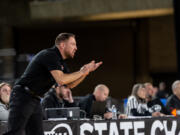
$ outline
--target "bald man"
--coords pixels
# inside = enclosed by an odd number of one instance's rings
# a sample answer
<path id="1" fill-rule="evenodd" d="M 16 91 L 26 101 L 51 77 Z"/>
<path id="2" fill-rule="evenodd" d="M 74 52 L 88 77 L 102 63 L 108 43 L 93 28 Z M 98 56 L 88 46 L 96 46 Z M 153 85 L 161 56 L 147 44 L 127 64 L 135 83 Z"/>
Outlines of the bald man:
<path id="1" fill-rule="evenodd" d="M 172 90 L 173 94 L 167 99 L 166 108 L 171 115 L 171 112 L 175 109 L 176 109 L 180 110 L 180 80 L 176 80 L 172 85 Z"/>
<path id="2" fill-rule="evenodd" d="M 87 118 L 91 118 L 93 117 L 91 113 L 92 109 L 92 106 L 94 101 L 98 101 L 102 102 L 106 100 L 108 97 L 109 93 L 109 89 L 106 85 L 102 84 L 100 84 L 96 86 L 94 90 L 93 94 L 89 94 L 80 100 L 79 105 L 80 109 L 85 111 L 86 112 L 86 116 Z M 109 114 L 104 114 L 104 116 L 108 118 L 113 116 L 112 115 L 111 113 L 107 113 Z"/>

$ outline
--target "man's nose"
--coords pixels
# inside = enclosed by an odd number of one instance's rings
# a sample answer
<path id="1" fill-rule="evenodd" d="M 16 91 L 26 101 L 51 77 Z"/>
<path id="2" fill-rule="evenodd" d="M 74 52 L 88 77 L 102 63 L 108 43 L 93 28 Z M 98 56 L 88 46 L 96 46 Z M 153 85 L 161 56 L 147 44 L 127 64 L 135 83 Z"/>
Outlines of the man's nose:
<path id="1" fill-rule="evenodd" d="M 77 50 L 77 46 L 75 46 L 75 50 Z"/>

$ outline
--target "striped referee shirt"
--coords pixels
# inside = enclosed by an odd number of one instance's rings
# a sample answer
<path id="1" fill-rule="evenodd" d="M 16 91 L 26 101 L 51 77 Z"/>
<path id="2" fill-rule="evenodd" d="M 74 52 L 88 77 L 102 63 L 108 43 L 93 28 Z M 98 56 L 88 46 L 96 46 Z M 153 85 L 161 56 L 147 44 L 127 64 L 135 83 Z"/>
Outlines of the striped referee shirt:
<path id="1" fill-rule="evenodd" d="M 141 114 L 141 116 L 147 112 L 149 112 L 148 109 L 147 104 L 145 103 L 138 102 L 138 101 L 135 96 L 130 96 L 128 99 L 127 103 L 126 114 L 129 116 L 133 116 L 132 111 L 133 109 L 137 111 L 137 113 Z"/>

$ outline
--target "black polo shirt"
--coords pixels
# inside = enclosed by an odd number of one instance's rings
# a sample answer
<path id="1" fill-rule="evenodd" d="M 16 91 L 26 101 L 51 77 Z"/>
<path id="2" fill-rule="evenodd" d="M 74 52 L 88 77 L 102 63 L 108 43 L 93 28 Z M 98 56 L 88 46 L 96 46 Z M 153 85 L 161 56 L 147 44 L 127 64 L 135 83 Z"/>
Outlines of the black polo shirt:
<path id="1" fill-rule="evenodd" d="M 33 57 L 32 61 L 29 63 L 24 73 L 21 77 L 16 83 L 18 85 L 26 86 L 32 91 L 38 95 L 41 96 L 49 90 L 55 82 L 55 80 L 52 76 L 50 72 L 50 71 L 55 70 L 60 70 L 67 74 L 68 70 L 68 69 L 57 47 L 55 45 L 54 47 L 46 49 L 45 49 L 41 51 Z"/>

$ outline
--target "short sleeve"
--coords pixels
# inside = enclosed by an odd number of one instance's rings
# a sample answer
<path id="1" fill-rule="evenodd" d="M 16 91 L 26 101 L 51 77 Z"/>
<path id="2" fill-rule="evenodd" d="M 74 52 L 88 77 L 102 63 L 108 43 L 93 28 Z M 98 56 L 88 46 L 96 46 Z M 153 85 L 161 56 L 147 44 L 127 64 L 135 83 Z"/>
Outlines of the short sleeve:
<path id="1" fill-rule="evenodd" d="M 44 67 L 45 66 L 49 71 L 56 70 L 62 70 L 62 65 L 61 61 L 57 55 L 58 54 L 56 54 L 52 52 L 46 52 L 45 54 L 44 52 L 43 58 L 42 56 L 41 61 Z"/>

